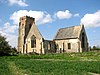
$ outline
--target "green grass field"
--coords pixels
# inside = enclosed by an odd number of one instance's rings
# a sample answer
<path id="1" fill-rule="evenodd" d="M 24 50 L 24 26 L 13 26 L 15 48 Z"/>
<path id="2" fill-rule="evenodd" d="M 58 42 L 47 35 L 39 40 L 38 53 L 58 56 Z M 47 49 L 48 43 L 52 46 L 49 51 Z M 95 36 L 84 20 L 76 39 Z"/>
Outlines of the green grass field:
<path id="1" fill-rule="evenodd" d="M 0 57 L 0 75 L 87 75 L 100 74 L 100 52 L 90 52 L 88 53 L 68 53 L 58 54 L 54 54 L 38 55 L 24 55 L 12 56 L 8 56 Z"/>

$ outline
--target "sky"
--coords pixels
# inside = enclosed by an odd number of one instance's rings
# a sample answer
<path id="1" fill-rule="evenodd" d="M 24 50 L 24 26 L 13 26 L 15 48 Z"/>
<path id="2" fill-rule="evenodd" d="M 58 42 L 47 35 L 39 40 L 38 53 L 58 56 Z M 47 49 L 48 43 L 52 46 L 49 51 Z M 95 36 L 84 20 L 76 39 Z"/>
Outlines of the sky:
<path id="1" fill-rule="evenodd" d="M 38 28 L 42 35 L 45 39 L 52 40 L 56 34 L 59 28 L 62 28 L 67 27 L 74 26 L 82 24 L 84 24 L 86 32 L 88 39 L 89 45 L 92 46 L 100 46 L 100 0 L 0 0 L 0 34 L 6 37 L 7 39 L 7 40 L 12 47 L 17 47 L 18 32 L 18 28 L 19 18 L 23 16 L 30 16 L 34 18 L 35 18 L 35 22 Z"/>

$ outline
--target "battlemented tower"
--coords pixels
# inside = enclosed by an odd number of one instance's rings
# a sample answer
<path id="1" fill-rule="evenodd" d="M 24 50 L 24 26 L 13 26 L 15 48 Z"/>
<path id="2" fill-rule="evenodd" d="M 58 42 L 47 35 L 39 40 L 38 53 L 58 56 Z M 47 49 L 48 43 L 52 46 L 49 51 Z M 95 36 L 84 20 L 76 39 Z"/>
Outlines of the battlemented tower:
<path id="1" fill-rule="evenodd" d="M 20 19 L 18 33 L 18 52 L 23 53 L 27 53 L 27 51 L 25 51 L 25 41 L 27 37 L 31 27 L 33 24 L 34 23 L 35 25 L 35 19 L 31 17 L 27 16 L 23 16 L 25 17 L 21 17 Z"/>

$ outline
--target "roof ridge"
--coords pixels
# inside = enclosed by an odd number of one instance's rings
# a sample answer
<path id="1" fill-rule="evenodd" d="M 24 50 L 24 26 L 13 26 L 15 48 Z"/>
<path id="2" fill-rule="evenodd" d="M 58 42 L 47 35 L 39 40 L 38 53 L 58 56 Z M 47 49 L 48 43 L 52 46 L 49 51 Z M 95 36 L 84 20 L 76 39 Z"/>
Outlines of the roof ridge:
<path id="1" fill-rule="evenodd" d="M 55 39 L 59 39 L 70 38 L 76 38 L 80 36 L 78 35 L 80 31 L 81 26 L 79 25 L 75 26 L 73 26 L 59 29 L 55 37 Z"/>
<path id="2" fill-rule="evenodd" d="M 77 26 L 72 26 L 61 28 L 58 30 L 62 29 L 71 28 L 78 26 L 81 26 L 79 25 L 75 25 Z"/>

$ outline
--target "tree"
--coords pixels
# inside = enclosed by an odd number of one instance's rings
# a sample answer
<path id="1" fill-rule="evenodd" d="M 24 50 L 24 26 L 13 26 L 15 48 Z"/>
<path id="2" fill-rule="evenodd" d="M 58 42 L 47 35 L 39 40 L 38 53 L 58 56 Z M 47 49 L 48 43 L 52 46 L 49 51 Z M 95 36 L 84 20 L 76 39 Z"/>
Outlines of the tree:
<path id="1" fill-rule="evenodd" d="M 100 47 L 98 46 L 93 46 L 92 50 L 100 50 Z"/>
<path id="2" fill-rule="evenodd" d="M 93 50 L 97 49 L 96 48 L 96 46 L 93 46 Z"/>
<path id="3" fill-rule="evenodd" d="M 11 51 L 11 47 L 6 40 L 6 38 L 5 37 L 0 35 L 0 53 L 1 57 L 3 55 L 9 55 Z"/>

